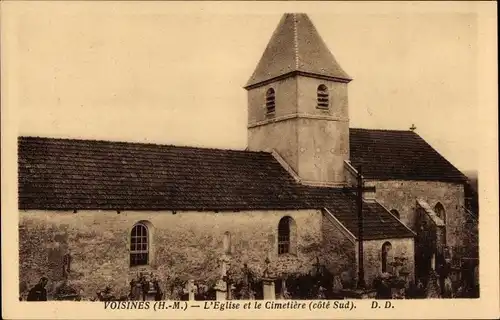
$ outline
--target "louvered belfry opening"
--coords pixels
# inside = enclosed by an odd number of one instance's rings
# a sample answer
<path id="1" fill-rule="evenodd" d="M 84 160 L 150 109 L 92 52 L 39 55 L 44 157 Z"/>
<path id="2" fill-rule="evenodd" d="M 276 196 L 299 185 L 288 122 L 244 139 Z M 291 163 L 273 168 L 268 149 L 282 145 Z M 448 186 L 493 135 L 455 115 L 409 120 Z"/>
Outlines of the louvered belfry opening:
<path id="1" fill-rule="evenodd" d="M 275 111 L 275 90 L 272 88 L 271 88 L 267 90 L 266 95 L 266 109 L 268 114 L 276 112 Z"/>
<path id="2" fill-rule="evenodd" d="M 139 266 L 148 264 L 149 254 L 149 246 L 148 231 L 147 227 L 143 224 L 136 224 L 133 228 L 131 234 L 130 259 L 130 266 Z"/>
<path id="3" fill-rule="evenodd" d="M 328 109 L 329 107 L 329 97 L 328 88 L 323 84 L 322 84 L 318 86 L 317 93 L 317 107 L 321 109 Z"/>

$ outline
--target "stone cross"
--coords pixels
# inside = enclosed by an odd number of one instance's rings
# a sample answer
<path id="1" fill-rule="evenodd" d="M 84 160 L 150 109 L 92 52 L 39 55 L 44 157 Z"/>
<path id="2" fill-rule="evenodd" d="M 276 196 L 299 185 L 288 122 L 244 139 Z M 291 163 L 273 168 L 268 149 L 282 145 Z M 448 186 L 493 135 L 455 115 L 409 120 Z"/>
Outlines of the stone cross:
<path id="1" fill-rule="evenodd" d="M 270 274 L 269 267 L 270 261 L 269 257 L 266 257 L 265 261 L 266 267 L 263 272 L 263 277 L 265 278 L 269 278 Z"/>
<path id="2" fill-rule="evenodd" d="M 251 294 L 250 275 L 251 272 L 246 263 L 244 263 L 244 266 L 242 271 L 243 273 L 243 282 L 242 295 L 243 299 L 251 299 L 252 294 Z"/>
<path id="3" fill-rule="evenodd" d="M 71 263 L 71 257 L 70 253 L 66 253 L 63 257 L 63 269 L 62 271 L 63 279 L 67 280 L 69 276 Z"/>
<path id="4" fill-rule="evenodd" d="M 243 273 L 243 281 L 245 286 L 248 286 L 250 283 L 249 279 L 250 273 L 250 271 L 247 264 L 245 263 L 244 262 Z"/>
<path id="5" fill-rule="evenodd" d="M 363 192 L 375 192 L 376 188 L 373 186 L 364 187 L 364 178 L 362 174 L 362 166 L 359 166 L 356 179 L 357 181 L 357 186 L 351 188 L 349 187 L 344 187 L 343 190 L 349 192 L 356 192 L 358 223 L 358 283 L 357 285 L 358 289 L 364 289 L 366 285 L 365 281 L 364 266 L 364 241 L 363 232 L 364 234 L 363 225 Z"/>
<path id="6" fill-rule="evenodd" d="M 316 257 L 316 262 L 312 265 L 315 267 L 315 271 L 317 275 L 320 275 L 322 272 L 321 268 L 322 266 L 319 260 L 319 257 Z"/>
<path id="7" fill-rule="evenodd" d="M 229 260 L 227 256 L 225 255 L 224 255 L 220 258 L 221 266 L 221 277 L 223 277 L 223 278 L 227 276 L 228 264 Z"/>

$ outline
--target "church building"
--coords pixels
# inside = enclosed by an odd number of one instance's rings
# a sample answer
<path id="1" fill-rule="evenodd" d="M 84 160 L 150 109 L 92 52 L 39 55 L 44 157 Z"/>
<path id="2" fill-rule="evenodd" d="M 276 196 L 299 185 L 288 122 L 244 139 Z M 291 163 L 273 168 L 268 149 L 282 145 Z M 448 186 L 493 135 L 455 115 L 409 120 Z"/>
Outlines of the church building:
<path id="1" fill-rule="evenodd" d="M 369 288 L 378 274 L 394 272 L 394 261 L 398 260 L 411 281 L 426 275 L 435 263 L 436 256 L 446 248 L 447 255 L 458 255 L 467 244 L 468 213 L 464 206 L 465 176 L 414 131 L 382 130 L 350 128 L 348 86 L 352 80 L 333 55 L 306 14 L 284 14 L 245 88 L 248 94 L 248 147 L 244 150 L 211 149 L 182 146 L 24 136 L 18 137 L 18 166 L 20 286 L 32 286 L 44 275 L 54 284 L 67 276 L 87 297 L 109 285 L 124 292 L 138 272 L 152 273 L 166 286 L 180 280 L 204 281 L 212 286 L 221 276 L 221 259 L 235 277 L 241 277 L 244 265 L 261 278 L 266 267 L 276 279 L 310 272 L 318 262 L 346 283 L 357 284 L 360 234 L 356 189 L 359 173 L 363 176 L 362 228 L 364 279 Z M 69 255 L 72 267 L 66 266 Z"/>

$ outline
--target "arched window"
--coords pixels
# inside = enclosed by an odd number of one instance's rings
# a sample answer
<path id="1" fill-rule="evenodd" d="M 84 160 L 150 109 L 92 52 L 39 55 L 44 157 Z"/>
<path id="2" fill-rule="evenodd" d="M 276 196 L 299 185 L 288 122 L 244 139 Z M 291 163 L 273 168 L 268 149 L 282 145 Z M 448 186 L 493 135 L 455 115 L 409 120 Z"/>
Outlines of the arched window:
<path id="1" fill-rule="evenodd" d="M 392 248 L 392 246 L 390 242 L 385 242 L 382 246 L 382 272 L 388 272 L 390 259 L 388 259 L 389 253 Z"/>
<path id="2" fill-rule="evenodd" d="M 322 84 L 318 86 L 317 91 L 317 107 L 321 109 L 328 109 L 329 107 L 329 95 L 328 88 L 323 84 Z"/>
<path id="3" fill-rule="evenodd" d="M 439 202 L 435 205 L 434 210 L 438 217 L 442 219 L 445 224 L 446 224 L 446 217 L 445 210 L 443 206 L 440 202 Z"/>
<path id="4" fill-rule="evenodd" d="M 269 88 L 266 93 L 266 109 L 268 114 L 276 112 L 275 111 L 275 91 L 273 88 Z"/>
<path id="5" fill-rule="evenodd" d="M 393 210 L 390 210 L 391 215 L 392 214 L 399 219 L 400 219 L 400 215 L 398 211 L 395 209 L 391 209 Z"/>
<path id="6" fill-rule="evenodd" d="M 223 249 L 225 254 L 230 254 L 231 252 L 231 236 L 230 232 L 226 232 L 224 233 L 223 244 Z"/>
<path id="7" fill-rule="evenodd" d="M 145 224 L 141 223 L 137 223 L 132 229 L 131 233 L 130 250 L 130 266 L 136 266 L 147 265 L 149 262 L 149 233 L 148 228 Z"/>
<path id="8" fill-rule="evenodd" d="M 282 218 L 279 222 L 278 227 L 278 254 L 282 254 L 291 253 L 292 249 L 291 244 L 293 240 L 293 236 L 294 222 L 292 218 L 287 216 Z"/>
<path id="9" fill-rule="evenodd" d="M 446 246 L 447 242 L 446 229 L 446 215 L 444 207 L 439 201 L 434 207 L 434 211 L 439 218 L 443 221 L 444 225 L 444 226 L 439 228 L 438 235 L 438 243 L 443 246 Z"/>

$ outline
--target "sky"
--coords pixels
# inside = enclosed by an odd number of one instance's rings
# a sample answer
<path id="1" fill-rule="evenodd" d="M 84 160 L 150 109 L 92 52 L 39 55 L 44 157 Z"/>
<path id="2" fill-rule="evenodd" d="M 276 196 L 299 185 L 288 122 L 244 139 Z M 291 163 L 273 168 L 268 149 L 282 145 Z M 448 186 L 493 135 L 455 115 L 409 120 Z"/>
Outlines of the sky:
<path id="1" fill-rule="evenodd" d="M 481 47 L 478 41 L 478 17 L 473 4 L 442 4 L 435 10 L 423 9 L 410 4 L 385 6 L 362 3 L 320 3 L 312 9 L 310 5 L 300 3 L 266 7 L 265 3 L 245 3 L 246 8 L 228 4 L 200 3 L 183 5 L 166 2 L 125 2 L 83 3 L 41 2 L 11 9 L 10 37 L 4 44 L 9 49 L 4 57 L 9 65 L 7 81 L 19 135 L 28 135 L 146 142 L 237 149 L 245 149 L 247 136 L 247 92 L 242 88 L 251 75 L 283 13 L 288 12 L 307 12 L 323 39 L 342 67 L 354 79 L 349 85 L 350 127 L 393 129 L 408 129 L 413 123 L 417 127 L 416 132 L 461 170 L 477 169 L 478 123 L 478 57 Z"/>

